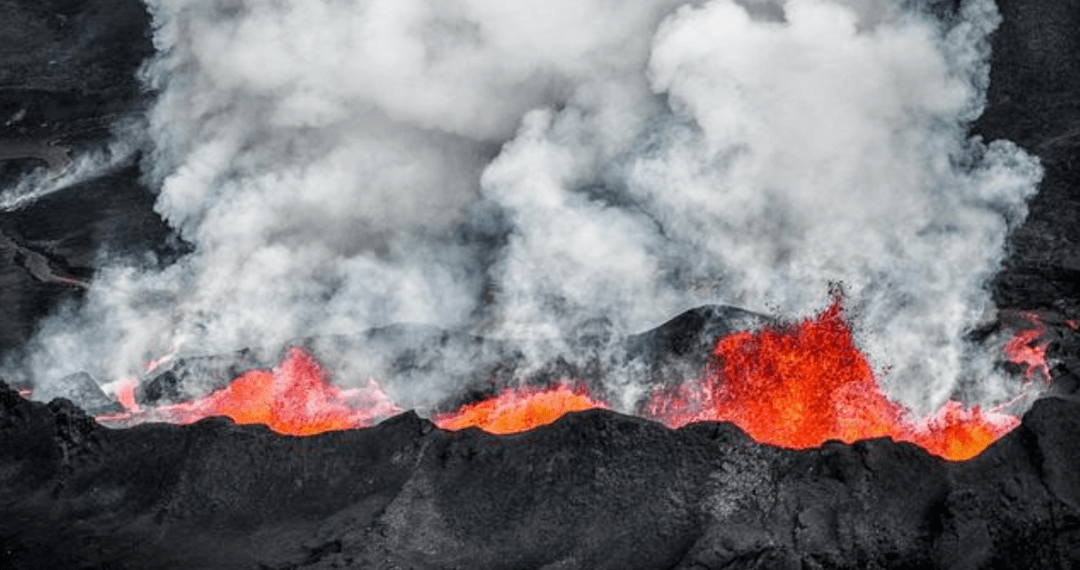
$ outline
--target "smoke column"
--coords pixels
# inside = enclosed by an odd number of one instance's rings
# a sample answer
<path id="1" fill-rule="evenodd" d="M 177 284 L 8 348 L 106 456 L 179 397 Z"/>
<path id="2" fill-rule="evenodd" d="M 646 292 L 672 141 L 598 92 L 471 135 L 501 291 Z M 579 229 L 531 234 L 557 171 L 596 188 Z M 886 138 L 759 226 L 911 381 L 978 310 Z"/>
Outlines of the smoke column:
<path id="1" fill-rule="evenodd" d="M 1042 173 L 1037 161 L 1009 142 L 968 139 L 966 126 L 980 114 L 988 78 L 989 36 L 1000 20 L 991 0 L 968 0 L 936 17 L 927 3 L 841 0 L 713 0 L 708 2 L 579 0 L 307 0 L 303 2 L 246 2 L 242 0 L 146 0 L 154 19 L 157 57 L 144 67 L 145 82 L 158 93 L 146 126 L 146 179 L 158 194 L 156 210 L 195 250 L 173 266 L 152 270 L 105 263 L 84 303 L 48 319 L 15 371 L 44 383 L 82 369 L 101 379 L 120 378 L 174 347 L 191 354 L 215 353 L 315 334 L 350 333 L 394 322 L 417 322 L 504 338 L 569 339 L 580 329 L 598 325 L 617 335 L 653 327 L 684 309 L 707 303 L 729 304 L 790 318 L 806 317 L 828 304 L 830 283 L 843 283 L 855 331 L 893 397 L 921 411 L 941 405 L 967 377 L 991 378 L 992 350 L 967 344 L 963 335 L 995 313 L 986 285 L 1002 261 L 1006 236 L 1023 220 Z M 1004 397 L 993 382 L 984 379 L 979 399 Z"/>

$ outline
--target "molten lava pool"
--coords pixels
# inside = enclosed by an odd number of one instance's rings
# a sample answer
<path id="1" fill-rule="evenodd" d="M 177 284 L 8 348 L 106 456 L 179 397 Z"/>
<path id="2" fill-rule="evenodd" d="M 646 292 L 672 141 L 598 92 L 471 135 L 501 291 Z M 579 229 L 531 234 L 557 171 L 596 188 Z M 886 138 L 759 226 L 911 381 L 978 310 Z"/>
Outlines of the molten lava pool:
<path id="1" fill-rule="evenodd" d="M 718 340 L 709 364 L 700 376 L 672 388 L 656 390 L 641 414 L 673 428 L 700 421 L 732 421 L 757 441 L 793 449 L 814 448 L 829 440 L 854 441 L 882 436 L 917 444 L 933 454 L 952 460 L 970 459 L 1020 423 L 1018 417 L 947 403 L 935 416 L 920 418 L 884 395 L 868 361 L 855 344 L 838 299 L 820 315 L 792 325 L 731 334 Z M 331 376 L 309 352 L 293 347 L 276 369 L 250 371 L 234 379 L 228 387 L 191 402 L 149 409 L 140 408 L 135 399 L 135 381 L 119 384 L 118 399 L 126 408 L 126 414 L 98 418 L 113 423 L 129 424 L 147 421 L 190 423 L 209 416 L 226 416 L 241 424 L 264 424 L 281 434 L 304 435 L 369 426 L 401 411 L 374 380 L 359 388 L 343 389 L 331 384 Z M 518 433 L 551 423 L 569 412 L 610 407 L 590 394 L 586 384 L 563 381 L 547 387 L 529 386 L 510 388 L 487 399 L 432 416 L 433 423 L 446 430 L 476 427 L 495 434 Z M 1023 352 L 1019 343 L 1033 343 L 1035 335 L 1022 333 L 1007 347 L 1010 352 Z M 1041 357 L 1045 348 L 1032 348 Z"/>

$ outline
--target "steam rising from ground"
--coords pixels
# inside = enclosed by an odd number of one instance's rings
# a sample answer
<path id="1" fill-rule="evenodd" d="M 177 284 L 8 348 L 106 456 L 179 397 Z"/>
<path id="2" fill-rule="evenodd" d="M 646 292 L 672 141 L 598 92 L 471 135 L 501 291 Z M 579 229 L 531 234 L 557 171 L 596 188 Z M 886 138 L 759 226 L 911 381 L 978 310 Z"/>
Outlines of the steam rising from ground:
<path id="1" fill-rule="evenodd" d="M 571 339 L 583 329 L 618 334 L 655 326 L 683 309 L 706 303 L 731 304 L 795 319 L 827 305 L 830 283 L 843 282 L 853 323 L 892 395 L 921 410 L 942 404 L 967 373 L 988 377 L 989 351 L 967 345 L 963 335 L 994 312 L 985 284 L 1001 263 L 1005 237 L 1026 215 L 1025 203 L 1042 176 L 1038 162 L 1010 143 L 967 140 L 965 125 L 980 114 L 988 78 L 989 34 L 999 22 L 992 1 L 966 0 L 957 13 L 936 19 L 921 4 L 830 0 L 713 0 L 708 2 L 579 0 L 310 0 L 290 3 L 231 0 L 149 0 L 159 57 L 146 68 L 146 79 L 160 94 L 148 123 L 152 149 L 146 165 L 160 213 L 196 251 L 163 271 L 110 266 L 100 272 L 84 306 L 47 321 L 24 364 L 32 377 L 45 380 L 83 369 L 100 378 L 119 378 L 175 346 L 195 354 L 271 344 L 302 335 L 353 332 L 393 322 L 421 322 L 508 338 Z M 989 383 L 977 397 L 1002 397 Z"/>

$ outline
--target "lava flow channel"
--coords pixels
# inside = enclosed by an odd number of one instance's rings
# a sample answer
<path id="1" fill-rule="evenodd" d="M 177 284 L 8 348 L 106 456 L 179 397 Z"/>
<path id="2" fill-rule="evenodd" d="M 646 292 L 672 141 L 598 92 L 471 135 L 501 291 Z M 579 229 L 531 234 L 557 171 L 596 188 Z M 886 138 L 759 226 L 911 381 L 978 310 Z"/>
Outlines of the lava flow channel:
<path id="1" fill-rule="evenodd" d="M 715 358 L 701 377 L 674 388 L 655 392 L 644 414 L 673 428 L 699 421 L 732 421 L 757 441 L 794 449 L 814 448 L 829 440 L 854 441 L 885 436 L 917 444 L 933 454 L 952 460 L 970 459 L 1020 423 L 1018 418 L 1010 415 L 965 408 L 958 402 L 948 402 L 936 415 L 920 419 L 884 395 L 865 356 L 860 352 L 842 315 L 840 299 L 815 318 L 788 327 L 768 328 L 755 332 L 737 332 L 719 340 L 714 351 Z"/>

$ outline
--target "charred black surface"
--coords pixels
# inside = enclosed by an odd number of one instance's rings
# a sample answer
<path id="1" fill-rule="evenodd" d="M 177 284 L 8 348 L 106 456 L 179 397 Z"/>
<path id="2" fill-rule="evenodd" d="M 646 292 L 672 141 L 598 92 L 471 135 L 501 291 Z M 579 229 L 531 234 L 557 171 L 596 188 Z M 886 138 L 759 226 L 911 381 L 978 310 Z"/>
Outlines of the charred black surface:
<path id="1" fill-rule="evenodd" d="M 1045 172 L 1038 194 L 1029 201 L 1029 214 L 1024 224 L 1011 236 L 1006 264 L 991 285 L 996 303 L 1003 309 L 1038 310 L 1051 326 L 1049 358 L 1054 364 L 1055 390 L 1074 394 L 1080 385 L 1080 338 L 1074 325 L 1080 317 L 1080 159 L 1080 32 L 1080 2 L 1073 0 L 996 0 L 1003 20 L 993 39 L 990 84 L 985 111 L 972 130 L 988 140 L 1011 139 L 1041 159 Z"/>
<path id="2" fill-rule="evenodd" d="M 58 136 L 109 122 L 115 115 L 130 112 L 132 103 L 142 98 L 142 89 L 134 73 L 144 60 L 153 53 L 149 17 L 143 4 L 137 0 L 44 0 L 33 2 L 18 0 L 2 0 L 0 4 L 0 26 L 3 30 L 0 54 L 0 115 L 6 123 L 5 135 L 19 134 L 27 137 Z"/>
<path id="3" fill-rule="evenodd" d="M 911 445 L 884 439 L 796 452 L 757 444 L 730 423 L 704 423 L 673 431 L 651 422 L 604 411 L 574 413 L 552 425 L 514 436 L 492 436 L 476 430 L 445 432 L 410 412 L 371 428 L 297 439 L 212 418 L 190 426 L 147 425 L 125 430 L 106 430 L 63 399 L 47 404 L 29 402 L 4 386 L 0 392 L 0 562 L 6 568 L 556 568 L 564 569 L 743 568 L 1068 568 L 1080 564 L 1080 497 L 1075 480 L 1080 468 L 1080 402 L 1054 398 L 1038 401 L 1019 427 L 970 463 L 946 463 Z"/>
<path id="4" fill-rule="evenodd" d="M 133 162 L 111 173 L 76 184 L 13 211 L 0 211 L 0 312 L 4 317 L 4 326 L 0 328 L 0 353 L 21 346 L 30 336 L 39 320 L 54 310 L 61 301 L 79 298 L 102 259 L 122 257 L 137 262 L 150 263 L 172 259 L 184 250 L 184 245 L 170 239 L 171 231 L 153 211 L 154 196 L 138 183 L 139 167 Z"/>

